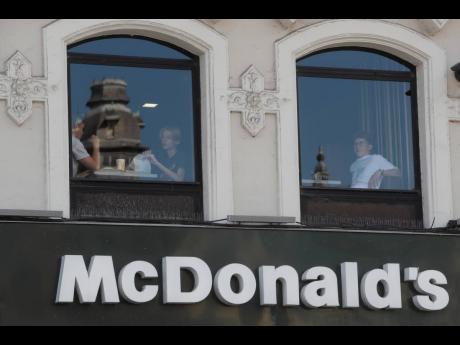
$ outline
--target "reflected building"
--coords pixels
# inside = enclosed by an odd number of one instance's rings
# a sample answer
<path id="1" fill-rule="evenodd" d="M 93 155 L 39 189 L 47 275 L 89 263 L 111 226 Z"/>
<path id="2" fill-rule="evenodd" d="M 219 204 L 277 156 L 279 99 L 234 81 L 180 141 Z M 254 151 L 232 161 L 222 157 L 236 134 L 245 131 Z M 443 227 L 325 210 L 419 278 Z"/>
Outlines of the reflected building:
<path id="1" fill-rule="evenodd" d="M 325 162 L 325 156 L 324 154 L 322 145 L 320 145 L 319 148 L 318 153 L 316 156 L 317 163 L 315 167 L 314 173 L 312 175 L 313 180 L 318 181 L 324 181 L 329 179 L 329 175 Z"/>
<path id="2" fill-rule="evenodd" d="M 85 115 L 83 122 L 85 125 L 84 133 L 82 141 L 89 152 L 93 151 L 90 139 L 91 135 L 96 135 L 100 138 L 101 167 L 115 167 L 117 159 L 125 159 L 128 165 L 135 156 L 149 148 L 141 144 L 141 130 L 145 125 L 138 113 L 132 111 L 128 106 L 130 100 L 127 94 L 127 84 L 124 80 L 120 79 L 107 78 L 102 80 L 95 80 L 91 86 L 91 96 L 89 100 L 86 104 L 90 109 Z"/>

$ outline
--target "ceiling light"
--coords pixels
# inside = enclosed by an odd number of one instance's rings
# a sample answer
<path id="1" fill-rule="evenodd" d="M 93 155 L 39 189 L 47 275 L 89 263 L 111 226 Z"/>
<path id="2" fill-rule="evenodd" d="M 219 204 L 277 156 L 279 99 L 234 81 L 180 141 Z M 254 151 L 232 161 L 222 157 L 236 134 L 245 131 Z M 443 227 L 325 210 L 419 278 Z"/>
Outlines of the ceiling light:
<path id="1" fill-rule="evenodd" d="M 141 106 L 144 108 L 154 108 L 158 106 L 158 104 L 152 103 L 145 103 Z"/>

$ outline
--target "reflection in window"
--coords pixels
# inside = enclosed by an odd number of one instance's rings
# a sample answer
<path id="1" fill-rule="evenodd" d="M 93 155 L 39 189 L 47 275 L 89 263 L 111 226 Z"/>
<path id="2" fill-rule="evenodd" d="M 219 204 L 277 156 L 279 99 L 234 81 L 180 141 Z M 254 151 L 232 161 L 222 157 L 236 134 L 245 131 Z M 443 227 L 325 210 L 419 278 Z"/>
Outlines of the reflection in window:
<path id="1" fill-rule="evenodd" d="M 145 52 L 148 58 L 155 52 L 163 52 L 159 57 L 181 58 L 183 54 L 150 41 L 127 38 L 114 38 L 88 42 L 69 50 L 70 61 L 69 65 L 71 120 L 73 125 L 72 136 L 72 176 L 79 179 L 138 181 L 147 181 L 192 182 L 196 181 L 195 166 L 195 151 L 192 61 L 186 61 L 178 68 L 165 66 L 163 61 L 161 66 L 157 66 L 153 60 L 143 60 L 137 64 L 131 60 L 128 65 L 108 59 L 99 61 L 90 54 L 74 56 L 71 52 L 99 53 L 119 55 L 127 52 L 137 46 L 137 52 Z"/>
<path id="2" fill-rule="evenodd" d="M 73 47 L 68 50 L 69 53 L 86 53 L 95 54 L 114 55 L 136 57 L 145 57 L 169 59 L 183 59 L 190 60 L 190 57 L 176 50 L 159 43 L 139 37 L 113 37 L 103 38 L 86 42 Z"/>
<path id="3" fill-rule="evenodd" d="M 411 84 L 413 80 L 409 67 L 397 61 L 375 53 L 366 51 L 347 51 L 339 50 L 316 54 L 298 61 L 298 96 L 301 175 L 302 185 L 306 187 L 372 189 L 413 190 L 416 186 L 414 164 L 412 97 Z M 379 66 L 375 69 L 382 70 L 387 66 L 385 73 L 369 72 L 373 66 Z M 346 75 L 340 75 L 340 68 L 348 68 Z M 354 73 L 350 73 L 352 67 L 360 69 Z"/>
<path id="4" fill-rule="evenodd" d="M 297 62 L 297 66 L 308 67 L 337 68 L 372 70 L 399 71 L 410 71 L 410 68 L 394 60 L 384 56 L 383 55 L 361 50 L 350 50 L 352 49 L 340 50 L 323 51 L 317 54 L 313 54 L 306 58 L 302 59 Z"/>

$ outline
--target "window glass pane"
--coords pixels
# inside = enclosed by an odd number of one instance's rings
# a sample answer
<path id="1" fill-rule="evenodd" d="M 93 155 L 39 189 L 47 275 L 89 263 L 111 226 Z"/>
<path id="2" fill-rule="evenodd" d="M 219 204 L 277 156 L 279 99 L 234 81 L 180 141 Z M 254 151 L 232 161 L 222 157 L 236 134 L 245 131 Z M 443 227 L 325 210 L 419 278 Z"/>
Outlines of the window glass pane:
<path id="1" fill-rule="evenodd" d="M 297 66 L 312 67 L 346 68 L 355 69 L 387 70 L 392 71 L 411 71 L 407 66 L 403 65 L 396 61 L 379 54 L 371 52 L 355 50 L 336 50 L 334 51 L 324 52 L 303 58 L 297 62 Z"/>
<path id="2" fill-rule="evenodd" d="M 361 188 L 410 190 L 414 189 L 414 165 L 412 131 L 410 84 L 406 82 L 305 77 L 298 77 L 299 126 L 301 159 L 301 176 L 303 185 L 331 188 Z M 316 156 L 321 145 L 328 174 L 328 181 L 321 182 L 315 181 L 313 176 L 317 162 Z M 384 175 L 396 175 L 379 178 L 380 169 L 385 171 Z"/>
<path id="3" fill-rule="evenodd" d="M 185 59 L 190 60 L 189 57 L 176 50 L 152 41 L 144 39 L 127 37 L 116 37 L 112 38 L 99 39 L 80 44 L 68 50 L 69 52 L 114 55 L 161 58 L 178 59 Z"/>
<path id="4" fill-rule="evenodd" d="M 78 170 L 73 171 L 74 176 L 84 178 L 160 181 L 176 181 L 177 176 L 183 176 L 179 181 L 195 181 L 195 151 L 192 92 L 192 72 L 188 70 L 179 70 L 78 64 L 72 63 L 70 67 L 70 86 L 71 116 L 72 124 L 86 149 L 91 153 L 92 144 L 91 135 L 97 135 L 100 141 L 102 169 L 90 174 L 81 163 L 77 165 L 74 159 L 73 163 Z M 82 135 L 80 126 L 74 125 L 82 120 L 84 126 Z"/>

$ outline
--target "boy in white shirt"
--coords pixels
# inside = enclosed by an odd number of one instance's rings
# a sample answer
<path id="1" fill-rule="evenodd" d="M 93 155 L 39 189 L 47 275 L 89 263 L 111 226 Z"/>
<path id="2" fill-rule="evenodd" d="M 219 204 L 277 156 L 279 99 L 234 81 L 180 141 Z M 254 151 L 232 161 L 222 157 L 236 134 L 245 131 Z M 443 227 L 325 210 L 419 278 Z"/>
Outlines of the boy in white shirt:
<path id="1" fill-rule="evenodd" d="M 356 161 L 351 165 L 350 170 L 352 177 L 352 181 L 351 188 L 379 189 L 384 176 L 400 176 L 400 170 L 387 160 L 381 155 L 377 154 L 370 154 L 373 147 L 370 141 L 368 135 L 364 133 L 361 133 L 356 136 L 354 143 L 354 150 L 357 157 Z"/>

